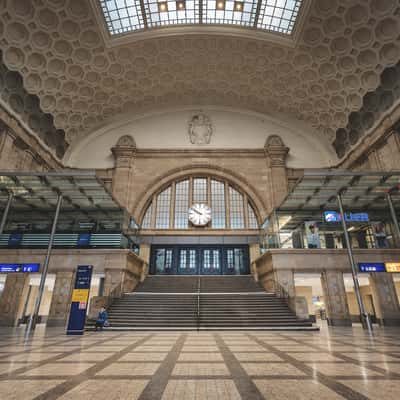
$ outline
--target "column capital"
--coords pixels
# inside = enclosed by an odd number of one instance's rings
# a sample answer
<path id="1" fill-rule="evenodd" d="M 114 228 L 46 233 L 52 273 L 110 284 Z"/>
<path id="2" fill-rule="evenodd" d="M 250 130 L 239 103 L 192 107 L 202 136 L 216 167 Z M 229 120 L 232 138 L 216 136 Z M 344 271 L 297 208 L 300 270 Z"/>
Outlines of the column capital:
<path id="1" fill-rule="evenodd" d="M 264 147 L 265 154 L 269 158 L 270 162 L 270 166 L 277 167 L 286 167 L 286 159 L 289 152 L 289 148 L 285 146 L 283 141 L 280 136 L 276 135 L 270 135 L 266 140 Z"/>
<path id="2" fill-rule="evenodd" d="M 113 154 L 116 162 L 116 167 L 130 167 L 130 160 L 135 156 L 136 150 L 136 144 L 133 138 L 128 135 L 120 137 L 115 146 L 111 148 Z"/>

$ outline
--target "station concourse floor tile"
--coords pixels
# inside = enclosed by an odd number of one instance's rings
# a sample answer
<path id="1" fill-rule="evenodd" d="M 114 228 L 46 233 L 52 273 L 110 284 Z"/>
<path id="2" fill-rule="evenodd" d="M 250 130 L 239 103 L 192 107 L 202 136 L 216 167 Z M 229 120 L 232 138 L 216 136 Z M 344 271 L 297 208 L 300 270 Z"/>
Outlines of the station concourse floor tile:
<path id="1" fill-rule="evenodd" d="M 375 328 L 372 340 L 359 326 L 329 329 L 323 324 L 320 332 L 211 331 L 207 332 L 182 331 L 166 332 L 149 331 L 143 332 L 87 332 L 83 337 L 68 337 L 61 329 L 38 327 L 33 335 L 26 340 L 22 330 L 0 328 L 0 400 L 72 400 L 78 398 L 89 400 L 249 400 L 275 399 L 280 400 L 335 400 L 340 399 L 369 400 L 398 400 L 400 391 L 400 328 Z"/>

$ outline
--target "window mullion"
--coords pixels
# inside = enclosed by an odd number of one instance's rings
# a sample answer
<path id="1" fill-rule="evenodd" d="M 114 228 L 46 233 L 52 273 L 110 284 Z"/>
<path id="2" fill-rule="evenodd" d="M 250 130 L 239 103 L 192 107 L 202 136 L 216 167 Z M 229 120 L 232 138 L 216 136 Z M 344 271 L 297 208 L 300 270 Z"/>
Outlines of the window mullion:
<path id="1" fill-rule="evenodd" d="M 170 213 L 169 229 L 174 229 L 175 225 L 175 216 L 176 192 L 176 182 L 173 182 L 171 186 L 170 205 L 169 211 Z"/>
<path id="2" fill-rule="evenodd" d="M 229 186 L 227 182 L 225 181 L 224 180 L 225 196 L 225 212 L 226 224 L 226 228 L 231 229 L 230 212 L 230 203 Z"/>
<path id="3" fill-rule="evenodd" d="M 249 222 L 248 205 L 248 199 L 246 194 L 244 192 L 242 198 L 243 198 L 243 202 L 244 220 L 244 227 L 248 229 L 249 227 Z"/>

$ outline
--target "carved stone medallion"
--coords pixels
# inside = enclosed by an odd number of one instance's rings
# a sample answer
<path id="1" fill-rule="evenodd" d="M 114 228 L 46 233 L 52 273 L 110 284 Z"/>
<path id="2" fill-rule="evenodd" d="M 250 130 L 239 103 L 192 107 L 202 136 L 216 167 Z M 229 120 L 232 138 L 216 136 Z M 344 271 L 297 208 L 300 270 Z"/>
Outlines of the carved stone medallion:
<path id="1" fill-rule="evenodd" d="M 189 137 L 192 144 L 202 145 L 211 143 L 210 142 L 213 131 L 211 122 L 208 116 L 204 114 L 200 113 L 193 116 L 189 124 Z"/>

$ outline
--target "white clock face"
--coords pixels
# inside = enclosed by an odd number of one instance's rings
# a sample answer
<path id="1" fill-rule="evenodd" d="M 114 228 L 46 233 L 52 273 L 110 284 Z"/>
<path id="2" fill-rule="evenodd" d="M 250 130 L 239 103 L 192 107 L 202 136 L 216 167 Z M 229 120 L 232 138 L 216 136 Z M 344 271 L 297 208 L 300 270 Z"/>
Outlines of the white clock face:
<path id="1" fill-rule="evenodd" d="M 193 225 L 198 226 L 204 226 L 208 224 L 206 223 L 209 223 L 211 219 L 211 209 L 205 204 L 194 204 L 189 210 L 189 220 Z"/>

